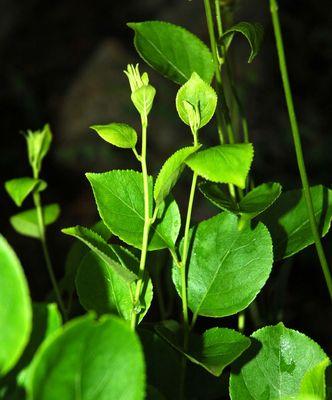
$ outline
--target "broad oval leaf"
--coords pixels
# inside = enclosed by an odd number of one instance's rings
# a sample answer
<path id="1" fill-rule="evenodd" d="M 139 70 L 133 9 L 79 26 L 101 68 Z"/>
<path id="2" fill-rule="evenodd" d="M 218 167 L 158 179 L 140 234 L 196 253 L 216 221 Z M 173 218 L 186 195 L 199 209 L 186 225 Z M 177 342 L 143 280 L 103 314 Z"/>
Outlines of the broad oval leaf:
<path id="1" fill-rule="evenodd" d="M 246 180 L 253 158 L 253 148 L 251 144 L 227 144 L 213 147 L 198 152 L 192 155 L 186 160 L 186 164 L 196 173 L 206 179 L 213 182 L 233 184 L 243 189 L 245 188 Z"/>
<path id="2" fill-rule="evenodd" d="M 214 74 L 214 67 L 212 55 L 207 46 L 197 37 L 182 27 L 170 23 L 159 21 L 148 21 L 137 23 L 127 23 L 135 32 L 134 42 L 136 50 L 145 62 L 164 76 L 178 84 L 183 84 L 188 80 L 193 72 L 197 72 L 206 82 L 210 83 Z"/>
<path id="3" fill-rule="evenodd" d="M 0 234 L 0 344 L 0 376 L 2 376 L 13 367 L 22 353 L 28 341 L 30 335 L 32 314 L 29 292 L 27 284 L 21 264 L 16 255 L 4 237 Z"/>
<path id="4" fill-rule="evenodd" d="M 80 240 L 85 244 L 100 258 L 116 273 L 122 278 L 125 282 L 130 283 L 137 279 L 137 275 L 131 271 L 135 268 L 128 269 L 126 265 L 120 257 L 118 257 L 115 247 L 109 244 L 104 240 L 102 236 L 90 229 L 80 226 L 62 229 L 62 232 L 68 235 L 74 236 L 76 238 Z"/>
<path id="5" fill-rule="evenodd" d="M 10 223 L 15 230 L 22 235 L 38 239 L 40 238 L 40 234 L 39 230 L 38 219 L 36 209 L 30 209 L 14 215 L 10 219 Z M 46 226 L 51 224 L 55 222 L 58 218 L 60 214 L 60 206 L 57 204 L 51 204 L 49 205 L 43 206 L 43 211 L 44 223 Z"/>
<path id="6" fill-rule="evenodd" d="M 204 194 L 205 197 L 215 205 L 223 210 L 245 217 L 247 219 L 251 219 L 263 212 L 272 205 L 281 194 L 281 185 L 278 183 L 265 183 L 258 186 L 252 190 L 241 199 L 239 203 L 238 203 L 216 183 L 206 182 L 199 186 L 200 191 Z"/>
<path id="7" fill-rule="evenodd" d="M 53 335 L 45 341 L 37 353 L 32 364 L 29 378 L 28 391 L 31 400 L 71 400 L 75 399 L 90 400 L 107 400 L 112 399 L 143 400 L 145 393 L 145 375 L 144 358 L 138 337 L 125 322 L 115 317 L 105 316 L 98 321 L 94 320 L 93 316 L 89 315 L 84 317 L 78 318 L 65 325 L 64 329 Z"/>
<path id="8" fill-rule="evenodd" d="M 24 177 L 20 178 L 16 178 L 5 182 L 5 189 L 16 205 L 20 207 L 27 196 L 35 190 L 39 186 L 41 181 L 37 179 L 29 177 Z"/>
<path id="9" fill-rule="evenodd" d="M 313 341 L 303 334 L 291 329 L 286 328 L 282 323 L 275 326 L 265 327 L 255 332 L 252 336 L 252 347 L 238 361 L 232 370 L 230 381 L 230 394 L 232 400 L 252 399 L 253 400 L 282 399 L 294 396 L 295 398 L 299 394 L 300 386 L 302 380 L 307 371 L 311 369 L 326 358 L 324 351 Z"/>
<path id="10" fill-rule="evenodd" d="M 156 91 L 154 87 L 148 84 L 149 85 L 144 85 L 141 87 L 132 92 L 131 97 L 131 99 L 137 110 L 144 118 L 148 118 L 147 117 L 151 110 L 153 105 L 154 98 L 156 94 Z"/>
<path id="11" fill-rule="evenodd" d="M 251 49 L 250 55 L 248 60 L 248 64 L 252 62 L 259 52 L 263 40 L 264 30 L 262 25 L 258 23 L 241 22 L 230 28 L 223 34 L 222 38 L 225 42 L 227 50 L 232 41 L 235 34 L 238 33 L 242 34 L 248 41 Z"/>
<path id="12" fill-rule="evenodd" d="M 105 261 L 92 252 L 90 252 L 83 259 L 78 269 L 75 282 L 79 300 L 83 307 L 88 311 L 95 311 L 98 315 L 107 314 L 115 314 L 121 317 L 125 320 L 130 320 L 133 309 L 133 303 L 132 296 L 136 289 L 136 283 L 130 284 L 122 279 Z M 139 261 L 128 251 L 114 244 L 113 248 L 118 256 L 117 262 L 122 259 L 125 265 L 131 265 L 134 273 L 138 274 L 139 265 Z M 146 284 L 144 300 L 141 300 L 141 308 L 138 319 L 142 320 L 151 305 L 153 294 L 152 284 L 150 278 Z"/>
<path id="13" fill-rule="evenodd" d="M 165 321 L 156 326 L 157 333 L 167 341 L 172 346 L 192 362 L 202 367 L 215 376 L 220 376 L 225 368 L 241 355 L 250 345 L 250 339 L 232 329 L 222 328 L 212 328 L 205 331 L 202 335 L 190 334 L 189 339 L 188 350 L 183 350 L 183 336 L 179 324 L 174 321 Z"/>
<path id="14" fill-rule="evenodd" d="M 125 242 L 137 248 L 141 248 L 144 224 L 144 195 L 142 174 L 138 172 L 130 170 L 114 170 L 109 172 L 98 174 L 88 172 L 87 177 L 92 187 L 100 216 L 111 231 L 115 235 Z M 181 223 L 179 210 L 175 200 L 169 199 L 165 201 L 165 208 L 162 216 L 151 228 L 149 246 L 150 251 L 169 247 L 173 247 L 178 235 Z M 150 214 L 151 216 L 153 199 L 152 194 L 152 178 L 149 179 L 150 199 Z"/>
<path id="15" fill-rule="evenodd" d="M 189 156 L 197 151 L 201 146 L 192 146 L 183 148 L 177 151 L 169 157 L 162 167 L 159 173 L 155 183 L 154 190 L 154 197 L 157 207 L 161 204 L 171 191 L 177 182 L 185 166 L 185 161 Z"/>
<path id="16" fill-rule="evenodd" d="M 91 130 L 92 129 L 97 132 L 98 135 L 107 142 L 118 147 L 123 148 L 135 148 L 137 141 L 137 134 L 134 128 L 127 124 L 123 123 L 112 123 L 105 125 L 97 125 L 91 126 Z"/>
<path id="17" fill-rule="evenodd" d="M 270 209 L 263 213 L 259 218 L 268 228 L 272 236 L 274 248 L 274 256 L 275 260 L 287 258 L 314 243 L 313 235 L 311 230 L 305 198 L 302 189 L 283 192 L 279 198 Z M 325 236 L 330 227 L 332 216 L 332 191 L 320 185 L 311 188 L 314 211 L 319 230 L 320 236 Z"/>
<path id="18" fill-rule="evenodd" d="M 273 259 L 272 252 L 272 243 L 270 235 L 266 227 L 261 223 L 252 229 L 248 226 L 239 231 L 238 226 L 238 220 L 236 216 L 228 213 L 222 213 L 198 224 L 197 229 L 193 228 L 192 246 L 188 268 L 188 304 L 194 315 L 200 315 L 214 317 L 222 317 L 232 315 L 246 308 L 254 299 L 266 282 L 271 271 Z M 178 267 L 173 266 L 173 278 L 179 294 L 181 293 L 180 272 Z"/>
<path id="19" fill-rule="evenodd" d="M 178 90 L 176 98 L 176 105 L 177 111 L 182 121 L 189 126 L 194 126 L 194 130 L 200 129 L 210 121 L 214 114 L 217 103 L 217 96 L 213 88 L 208 84 L 195 72 L 193 72 L 189 80 Z M 196 112 L 198 113 L 196 122 L 194 121 Z"/>

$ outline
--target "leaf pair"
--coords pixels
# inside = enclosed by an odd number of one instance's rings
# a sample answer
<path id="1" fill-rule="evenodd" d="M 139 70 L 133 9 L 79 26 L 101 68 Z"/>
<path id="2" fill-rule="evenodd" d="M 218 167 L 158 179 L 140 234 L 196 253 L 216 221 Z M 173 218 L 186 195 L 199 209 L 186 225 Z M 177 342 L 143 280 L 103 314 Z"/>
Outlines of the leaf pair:
<path id="1" fill-rule="evenodd" d="M 25 199 L 32 193 L 36 190 L 40 191 L 44 190 L 47 186 L 46 182 L 42 180 L 29 177 L 24 177 L 20 178 L 16 178 L 5 182 L 5 188 L 7 192 L 18 207 L 20 207 Z"/>

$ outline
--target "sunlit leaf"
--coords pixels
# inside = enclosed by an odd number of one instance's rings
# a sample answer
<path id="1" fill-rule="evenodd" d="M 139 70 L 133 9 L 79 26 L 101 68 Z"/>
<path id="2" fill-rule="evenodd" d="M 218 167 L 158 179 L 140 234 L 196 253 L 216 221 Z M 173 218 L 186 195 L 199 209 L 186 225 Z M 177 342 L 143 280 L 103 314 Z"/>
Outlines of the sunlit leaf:
<path id="1" fill-rule="evenodd" d="M 123 148 L 134 148 L 136 144 L 137 140 L 137 134 L 134 128 L 129 125 L 122 123 L 113 123 L 105 125 L 95 125 L 90 128 L 97 132 L 99 136 L 107 142 L 118 147 Z"/>
<path id="2" fill-rule="evenodd" d="M 19 208 L 30 193 L 31 194 L 34 190 L 40 186 L 42 181 L 29 177 L 24 177 L 20 178 L 16 178 L 5 182 L 5 188 L 9 195 L 15 203 Z"/>

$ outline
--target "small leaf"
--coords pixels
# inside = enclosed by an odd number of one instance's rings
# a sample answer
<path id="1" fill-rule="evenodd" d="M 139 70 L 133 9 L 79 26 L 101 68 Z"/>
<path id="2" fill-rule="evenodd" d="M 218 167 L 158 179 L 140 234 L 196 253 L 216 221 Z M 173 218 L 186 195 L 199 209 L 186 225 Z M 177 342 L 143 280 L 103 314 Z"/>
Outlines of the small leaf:
<path id="1" fill-rule="evenodd" d="M 252 190 L 241 199 L 239 203 L 236 203 L 230 195 L 222 190 L 218 184 L 207 182 L 200 185 L 199 188 L 206 198 L 218 207 L 234 214 L 243 216 L 247 219 L 251 219 L 264 211 L 272 205 L 281 194 L 281 185 L 278 183 L 265 183 L 258 186 Z"/>
<path id="2" fill-rule="evenodd" d="M 214 217 L 202 222 L 192 230 L 193 234 L 191 245 L 192 250 L 189 258 L 188 273 L 188 305 L 195 315 L 200 315 L 214 317 L 223 317 L 232 315 L 246 308 L 254 299 L 266 282 L 271 271 L 273 259 L 272 254 L 272 242 L 268 230 L 262 223 L 251 229 L 248 225 L 241 230 L 238 229 L 238 221 L 236 216 L 228 213 L 222 213 Z M 181 283 L 179 267 L 173 266 L 173 280 L 180 295 L 181 292 Z"/>
<path id="3" fill-rule="evenodd" d="M 327 367 L 331 364 L 329 358 L 327 358 L 322 361 L 306 372 L 302 380 L 300 387 L 300 395 L 307 395 L 316 396 L 320 399 L 326 400 L 326 393 L 325 372 Z"/>
<path id="4" fill-rule="evenodd" d="M 188 351 L 183 350 L 181 330 L 179 324 L 174 321 L 165 321 L 156 326 L 157 333 L 167 341 L 172 346 L 192 362 L 202 367 L 215 376 L 220 376 L 226 366 L 230 364 L 244 352 L 250 345 L 250 340 L 238 332 L 231 329 L 223 328 L 213 328 L 206 331 L 201 335 L 191 334 L 189 337 Z"/>
<path id="5" fill-rule="evenodd" d="M 38 176 L 41 169 L 42 162 L 44 158 L 47 154 L 49 150 L 52 140 L 52 134 L 49 125 L 47 123 L 41 130 L 33 131 L 28 131 L 25 137 L 27 142 L 28 155 L 29 161 L 34 173 L 34 176 Z"/>
<path id="6" fill-rule="evenodd" d="M 50 337 L 44 342 L 34 358 L 29 376 L 28 393 L 29 399 L 38 400 L 53 400 L 94 399 L 103 400 L 116 399 L 143 400 L 145 396 L 145 377 L 144 358 L 140 343 L 136 333 L 131 330 L 128 324 L 116 317 L 106 316 L 97 321 L 90 315 L 75 319 L 65 325 L 63 330 Z"/>
<path id="7" fill-rule="evenodd" d="M 0 234 L 0 335 L 0 377 L 9 371 L 14 366 L 21 355 L 29 339 L 31 329 L 32 317 L 31 305 L 28 287 L 21 264 L 16 255 L 4 237 Z"/>
<path id="8" fill-rule="evenodd" d="M 279 198 L 270 209 L 263 213 L 259 218 L 268 228 L 272 236 L 274 247 L 274 256 L 275 260 L 286 258 L 300 251 L 314 242 L 310 225 L 305 198 L 302 190 L 293 190 L 291 191 L 283 192 Z M 325 236 L 330 227 L 332 216 L 332 191 L 320 185 L 311 188 L 314 211 L 319 230 L 320 236 Z"/>
<path id="9" fill-rule="evenodd" d="M 214 67 L 212 55 L 209 49 L 201 40 L 191 33 L 183 28 L 169 23 L 158 21 L 148 21 L 137 23 L 128 23 L 128 26 L 135 31 L 135 36 L 134 43 L 137 51 L 145 62 L 164 76 L 178 84 L 183 84 L 189 79 L 193 72 L 197 72 L 206 82 L 210 83 L 214 74 Z"/>
<path id="10" fill-rule="evenodd" d="M 142 116 L 147 117 L 151 110 L 156 92 L 155 88 L 153 86 L 149 85 L 145 85 L 135 90 L 131 95 L 131 99 L 133 103 L 138 111 Z"/>
<path id="11" fill-rule="evenodd" d="M 124 280 L 104 261 L 93 252 L 89 252 L 83 259 L 79 266 L 76 277 L 76 287 L 79 300 L 83 307 L 88 311 L 95 311 L 98 315 L 107 314 L 115 314 L 128 321 L 131 319 L 133 308 L 132 293 L 135 293 L 136 287 L 135 283 L 129 284 Z M 114 261 L 121 262 L 125 265 L 132 268 L 133 273 L 137 274 L 139 269 L 139 261 L 128 251 L 118 246 L 113 245 L 112 247 L 115 251 Z M 144 299 L 141 300 L 141 311 L 139 315 L 141 321 L 150 307 L 153 295 L 151 279 L 147 279 Z"/>
<path id="12" fill-rule="evenodd" d="M 137 276 L 123 263 L 118 259 L 117 254 L 115 250 L 112 245 L 108 244 L 102 237 L 95 232 L 87 228 L 80 226 L 76 226 L 70 228 L 62 229 L 62 232 L 68 235 L 73 236 L 81 241 L 85 244 L 99 257 L 122 278 L 125 282 L 130 283 L 137 279 Z"/>
<path id="13" fill-rule="evenodd" d="M 144 225 L 144 201 L 143 178 L 141 173 L 129 170 L 115 170 L 100 174 L 90 173 L 86 175 L 92 187 L 100 216 L 111 231 L 123 241 L 137 248 L 141 249 Z M 169 247 L 173 247 L 178 235 L 181 223 L 179 211 L 175 200 L 168 198 L 166 201 L 165 209 L 161 219 L 151 227 L 149 246 L 150 251 Z M 152 195 L 153 185 L 152 178 L 149 179 L 150 197 L 150 215 L 151 217 L 153 199 Z"/>
<path id="14" fill-rule="evenodd" d="M 262 42 L 264 33 L 264 30 L 261 24 L 257 23 L 240 22 L 226 31 L 223 35 L 222 38 L 225 42 L 227 50 L 234 37 L 235 33 L 241 33 L 248 41 L 251 48 L 251 52 L 247 63 L 251 63 L 258 53 L 261 47 Z"/>
<path id="15" fill-rule="evenodd" d="M 189 156 L 197 151 L 201 146 L 193 146 L 191 147 L 186 147 L 179 150 L 169 157 L 162 167 L 156 180 L 154 188 L 154 198 L 156 202 L 156 206 L 159 206 L 169 194 L 177 182 L 185 166 L 185 161 Z"/>
<path id="16" fill-rule="evenodd" d="M 122 123 L 113 123 L 106 125 L 95 125 L 90 128 L 94 130 L 99 134 L 99 136 L 107 142 L 118 147 L 123 148 L 135 148 L 137 140 L 137 134 L 134 128 L 129 125 Z"/>
<path id="17" fill-rule="evenodd" d="M 193 72 L 190 78 L 179 90 L 176 97 L 176 106 L 178 114 L 184 123 L 192 127 L 194 131 L 206 125 L 212 117 L 215 111 L 217 103 L 217 96 L 213 88 L 204 81 L 200 77 L 196 72 Z M 197 117 L 194 115 L 197 109 Z"/>
<path id="18" fill-rule="evenodd" d="M 234 400 L 253 399 L 258 400 L 296 398 L 299 392 L 301 382 L 306 373 L 322 361 L 326 359 L 326 355 L 320 347 L 313 341 L 301 333 L 294 330 L 288 329 L 281 323 L 275 326 L 265 327 L 255 332 L 252 336 L 252 344 L 249 350 L 233 365 L 230 381 L 230 397 Z"/>
<path id="19" fill-rule="evenodd" d="M 13 228 L 19 233 L 25 236 L 40 239 L 40 234 L 39 230 L 38 219 L 36 209 L 32 209 L 16 214 L 10 218 L 10 222 Z M 53 224 L 58 218 L 60 214 L 60 208 L 58 204 L 52 204 L 43 207 L 43 212 L 44 222 L 45 226 Z"/>
<path id="20" fill-rule="evenodd" d="M 226 183 L 233 184 L 243 189 L 245 188 L 246 180 L 253 158 L 253 148 L 251 144 L 236 144 L 232 145 L 228 144 L 226 145 L 219 145 L 196 153 L 192 155 L 186 160 L 186 164 L 195 172 L 204 178 L 213 182 Z"/>
<path id="21" fill-rule="evenodd" d="M 40 180 L 29 177 L 23 177 L 21 178 L 16 178 L 5 182 L 5 188 L 9 195 L 15 203 L 16 205 L 20 207 L 27 196 L 35 190 L 40 184 Z"/>

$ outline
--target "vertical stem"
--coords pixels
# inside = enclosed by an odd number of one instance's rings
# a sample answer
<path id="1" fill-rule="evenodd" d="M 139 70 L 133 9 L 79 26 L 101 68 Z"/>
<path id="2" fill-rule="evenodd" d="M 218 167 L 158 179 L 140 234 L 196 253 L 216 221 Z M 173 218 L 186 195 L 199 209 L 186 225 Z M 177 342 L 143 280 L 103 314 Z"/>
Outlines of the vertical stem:
<path id="1" fill-rule="evenodd" d="M 134 299 L 133 310 L 131 318 L 131 328 L 135 330 L 137 323 L 137 317 L 139 314 L 139 310 L 136 309 L 139 305 L 142 288 L 144 281 L 146 258 L 147 258 L 148 244 L 149 235 L 151 224 L 149 197 L 148 176 L 146 160 L 147 129 L 147 118 L 142 118 L 142 149 L 140 158 L 143 178 L 144 202 L 144 223 L 142 245 L 141 255 L 138 276 L 138 281 L 137 281 Z"/>
<path id="2" fill-rule="evenodd" d="M 42 247 L 44 257 L 49 276 L 56 296 L 59 307 L 65 320 L 67 319 L 67 314 L 60 292 L 54 273 L 48 249 L 46 238 L 46 233 L 44 219 L 43 214 L 39 192 L 34 192 L 33 199 L 37 214 L 39 232 L 40 234 L 40 239 Z"/>
<path id="3" fill-rule="evenodd" d="M 234 134 L 231 122 L 229 111 L 223 89 L 222 84 L 222 79 L 219 62 L 218 56 L 217 45 L 215 34 L 214 25 L 211 7 L 210 0 L 204 0 L 206 18 L 210 40 L 211 49 L 212 53 L 215 70 L 216 83 L 216 87 L 218 95 L 221 101 L 221 108 L 223 113 L 223 117 L 219 112 L 218 107 L 216 111 L 218 123 L 218 132 L 221 132 L 221 143 L 223 143 L 224 139 L 222 132 L 222 121 L 224 120 L 226 127 L 228 139 L 229 143 L 234 143 Z"/>
<path id="4" fill-rule="evenodd" d="M 282 36 L 278 12 L 278 5 L 276 0 L 270 0 L 270 7 L 279 61 L 279 64 L 283 85 L 288 111 L 291 127 L 294 144 L 298 166 L 303 188 L 306 203 L 307 207 L 309 220 L 317 252 L 331 299 L 332 299 L 332 278 L 321 241 L 315 217 L 311 194 L 304 159 L 302 145 L 293 100 L 292 94 L 290 86 Z"/>

